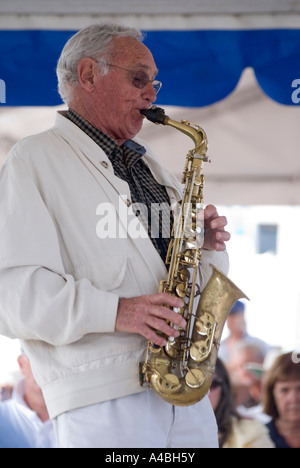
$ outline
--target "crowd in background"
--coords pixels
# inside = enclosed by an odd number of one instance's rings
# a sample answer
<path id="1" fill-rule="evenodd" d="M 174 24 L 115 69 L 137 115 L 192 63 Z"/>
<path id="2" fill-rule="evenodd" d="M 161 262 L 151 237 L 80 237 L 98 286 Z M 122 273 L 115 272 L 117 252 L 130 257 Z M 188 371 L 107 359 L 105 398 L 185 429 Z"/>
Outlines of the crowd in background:
<path id="1" fill-rule="evenodd" d="M 293 359 L 293 352 L 284 353 L 278 348 L 274 348 L 247 333 L 244 304 L 239 301 L 234 306 L 227 320 L 229 335 L 221 344 L 214 378 L 210 391 L 210 399 L 215 413 L 219 431 L 220 448 L 300 448 L 300 361 Z M 28 358 L 21 350 L 18 359 L 21 377 L 13 387 L 0 382 L 1 393 L 0 412 L 0 448 L 57 448 L 53 426 L 48 414 L 42 393 L 35 381 Z"/>
<path id="2" fill-rule="evenodd" d="M 263 341 L 248 334 L 245 316 L 245 305 L 239 300 L 232 309 L 227 321 L 229 337 L 221 343 L 214 381 L 210 393 L 210 398 L 218 421 L 220 447 L 225 448 L 300 448 L 300 364 L 293 359 L 294 352 L 283 353 L 280 348 L 274 348 Z"/>

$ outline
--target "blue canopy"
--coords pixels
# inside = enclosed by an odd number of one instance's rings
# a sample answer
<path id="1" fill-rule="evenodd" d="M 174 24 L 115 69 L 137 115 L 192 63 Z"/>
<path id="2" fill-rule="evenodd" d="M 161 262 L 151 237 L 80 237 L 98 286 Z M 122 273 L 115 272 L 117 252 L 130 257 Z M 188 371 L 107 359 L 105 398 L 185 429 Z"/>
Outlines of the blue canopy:
<path id="1" fill-rule="evenodd" d="M 250 67 L 254 69 L 259 85 L 270 98 L 284 105 L 299 105 L 300 97 L 300 29 L 282 29 L 278 30 L 243 30 L 239 31 L 227 30 L 173 31 L 147 31 L 145 42 L 152 52 L 159 69 L 159 79 L 164 83 L 158 98 L 157 104 L 198 107 L 207 106 L 228 96 L 235 89 L 244 68 Z M 0 106 L 49 106 L 62 104 L 57 91 L 57 84 L 55 71 L 57 60 L 65 43 L 76 31 L 32 30 L 19 30 L 13 31 L 1 30 L 0 35 Z"/>

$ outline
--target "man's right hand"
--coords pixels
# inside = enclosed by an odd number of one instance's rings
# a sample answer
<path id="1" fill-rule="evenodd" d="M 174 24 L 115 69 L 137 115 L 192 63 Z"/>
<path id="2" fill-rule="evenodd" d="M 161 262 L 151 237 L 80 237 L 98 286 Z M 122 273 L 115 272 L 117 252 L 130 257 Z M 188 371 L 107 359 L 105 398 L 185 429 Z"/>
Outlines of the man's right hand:
<path id="1" fill-rule="evenodd" d="M 182 300 L 166 293 L 160 293 L 152 295 L 148 295 L 132 298 L 120 298 L 115 329 L 118 332 L 136 333 L 140 334 L 155 344 L 161 346 L 165 346 L 167 342 L 166 338 L 157 334 L 158 331 L 169 337 L 171 336 L 176 338 L 180 335 L 179 331 L 167 324 L 167 321 L 181 328 L 186 328 L 186 321 L 182 316 L 166 306 L 173 308 L 181 308 L 185 305 Z"/>

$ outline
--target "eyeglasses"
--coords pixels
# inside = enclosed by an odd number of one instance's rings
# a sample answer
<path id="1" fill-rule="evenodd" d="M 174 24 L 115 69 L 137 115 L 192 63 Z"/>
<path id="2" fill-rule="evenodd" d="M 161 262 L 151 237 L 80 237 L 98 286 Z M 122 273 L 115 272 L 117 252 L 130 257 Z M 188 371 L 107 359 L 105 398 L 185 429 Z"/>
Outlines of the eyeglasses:
<path id="1" fill-rule="evenodd" d="M 123 68 L 115 65 L 109 64 L 107 64 L 108 66 L 120 69 L 129 72 L 133 74 L 133 78 L 132 83 L 136 88 L 143 89 L 148 84 L 149 80 L 152 84 L 157 95 L 160 90 L 162 86 L 161 82 L 157 80 L 150 80 L 149 76 L 144 72 L 140 70 L 141 71 L 135 71 Z"/>

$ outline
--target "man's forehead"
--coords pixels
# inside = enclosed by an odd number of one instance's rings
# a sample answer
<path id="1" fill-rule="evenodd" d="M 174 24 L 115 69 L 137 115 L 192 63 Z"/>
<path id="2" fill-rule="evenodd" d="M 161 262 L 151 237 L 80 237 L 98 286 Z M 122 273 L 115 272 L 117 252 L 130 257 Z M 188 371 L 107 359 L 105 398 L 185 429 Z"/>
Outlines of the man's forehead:
<path id="1" fill-rule="evenodd" d="M 138 40 L 134 38 L 128 37 L 123 38 L 119 38 L 115 39 L 115 49 L 112 54 L 113 58 L 122 60 L 123 63 L 131 64 L 137 67 L 143 68 L 146 70 L 150 71 L 158 72 L 152 54 L 148 48 L 144 44 Z"/>

